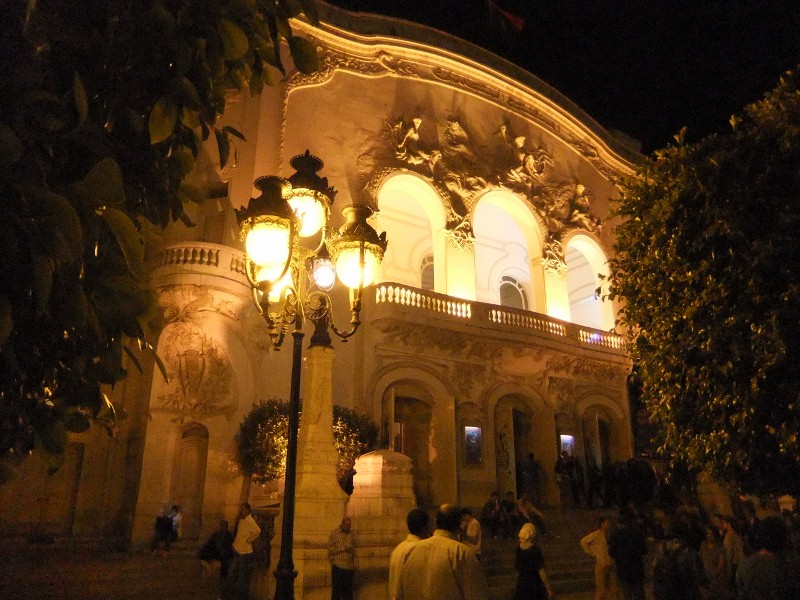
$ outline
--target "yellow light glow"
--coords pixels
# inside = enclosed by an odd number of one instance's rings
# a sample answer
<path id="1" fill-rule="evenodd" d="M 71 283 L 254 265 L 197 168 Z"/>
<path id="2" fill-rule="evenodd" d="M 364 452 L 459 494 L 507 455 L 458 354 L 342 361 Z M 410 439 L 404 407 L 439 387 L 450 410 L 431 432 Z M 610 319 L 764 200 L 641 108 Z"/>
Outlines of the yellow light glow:
<path id="1" fill-rule="evenodd" d="M 312 195 L 303 195 L 291 196 L 288 201 L 301 223 L 300 229 L 298 235 L 301 237 L 308 237 L 317 234 L 325 223 L 325 211 L 324 207 L 320 201 Z"/>
<path id="2" fill-rule="evenodd" d="M 336 261 L 336 272 L 341 282 L 352 289 L 358 288 L 361 283 L 360 250 L 358 244 L 344 249 L 339 254 Z M 365 287 L 373 283 L 377 270 L 378 260 L 374 253 L 368 247 L 364 253 L 364 267 L 363 286 Z"/>
<path id="3" fill-rule="evenodd" d="M 260 268 L 258 277 L 260 281 L 273 281 L 280 275 L 289 259 L 290 251 L 290 233 L 289 229 L 270 222 L 256 224 L 247 234 L 245 244 L 247 255 Z"/>
<path id="4" fill-rule="evenodd" d="M 293 282 L 291 274 L 291 269 L 280 280 L 271 287 L 268 298 L 271 303 L 275 303 L 280 300 L 282 292 L 287 288 L 293 286 Z"/>

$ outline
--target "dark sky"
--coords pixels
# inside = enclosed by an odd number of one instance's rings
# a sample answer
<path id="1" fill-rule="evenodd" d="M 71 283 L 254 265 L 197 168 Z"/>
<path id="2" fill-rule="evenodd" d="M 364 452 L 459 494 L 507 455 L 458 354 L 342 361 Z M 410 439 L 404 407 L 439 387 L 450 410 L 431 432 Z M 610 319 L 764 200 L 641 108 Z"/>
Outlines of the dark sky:
<path id="1" fill-rule="evenodd" d="M 800 0 L 788 1 L 752 0 L 699 0 L 689 1 L 639 0 L 553 0 L 545 3 L 532 0 L 387 0 L 327 0 L 332 4 L 351 10 L 389 15 L 430 25 L 484 47 L 527 69 L 569 97 L 608 129 L 618 129 L 641 141 L 646 152 L 666 145 L 682 126 L 689 126 L 689 140 L 726 128 L 730 116 L 774 86 L 782 72 L 800 64 Z M 523 28 L 517 32 L 496 8 L 500 8 L 524 20 Z"/>

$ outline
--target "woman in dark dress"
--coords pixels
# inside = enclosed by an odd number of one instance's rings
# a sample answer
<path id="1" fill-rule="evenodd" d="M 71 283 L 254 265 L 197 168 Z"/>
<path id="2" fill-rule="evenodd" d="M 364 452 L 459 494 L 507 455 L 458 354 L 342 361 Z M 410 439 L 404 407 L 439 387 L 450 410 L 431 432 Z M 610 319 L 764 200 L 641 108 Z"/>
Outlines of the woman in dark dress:
<path id="1" fill-rule="evenodd" d="M 534 544 L 536 529 L 532 523 L 525 523 L 518 533 L 519 545 L 516 551 L 515 567 L 518 572 L 518 577 L 514 600 L 554 600 L 555 596 L 550 585 L 544 566 L 544 559 L 540 548 Z"/>

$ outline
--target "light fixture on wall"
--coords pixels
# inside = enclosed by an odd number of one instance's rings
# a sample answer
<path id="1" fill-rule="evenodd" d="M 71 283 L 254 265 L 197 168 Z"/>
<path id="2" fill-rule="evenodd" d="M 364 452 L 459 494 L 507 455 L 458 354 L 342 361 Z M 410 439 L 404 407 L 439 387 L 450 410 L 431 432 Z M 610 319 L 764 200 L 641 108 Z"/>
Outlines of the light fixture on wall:
<path id="1" fill-rule="evenodd" d="M 318 173 L 325 164 L 307 150 L 289 161 L 296 172 L 288 180 L 275 176 L 258 177 L 254 182 L 261 194 L 236 212 L 247 255 L 247 276 L 252 289 L 254 303 L 263 317 L 274 349 L 280 348 L 290 327 L 293 341 L 290 400 L 281 546 L 276 572 L 276 600 L 294 599 L 293 585 L 296 574 L 292 558 L 297 450 L 300 406 L 300 384 L 303 330 L 307 318 L 316 327 L 309 346 L 331 346 L 328 329 L 345 342 L 360 326 L 362 289 L 372 283 L 387 246 L 385 233 L 380 235 L 366 222 L 372 211 L 368 206 L 352 205 L 343 208 L 344 226 L 329 232 L 330 207 L 337 192 Z M 327 294 L 333 287 L 337 276 L 350 290 L 350 328 L 342 331 L 334 325 L 331 313 L 331 299 Z M 310 240 L 318 235 L 319 239 L 315 247 L 307 247 L 300 240 Z"/>

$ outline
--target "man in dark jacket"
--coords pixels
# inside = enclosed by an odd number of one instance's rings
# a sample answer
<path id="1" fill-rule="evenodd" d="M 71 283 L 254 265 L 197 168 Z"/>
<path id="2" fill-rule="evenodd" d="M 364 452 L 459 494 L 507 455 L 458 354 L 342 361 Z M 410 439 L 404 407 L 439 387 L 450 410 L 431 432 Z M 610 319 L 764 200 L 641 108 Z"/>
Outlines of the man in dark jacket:
<path id="1" fill-rule="evenodd" d="M 610 555 L 616 563 L 618 580 L 625 600 L 645 600 L 644 582 L 645 576 L 643 557 L 647 552 L 646 538 L 635 520 L 635 516 L 630 508 L 625 507 L 620 511 L 619 520 L 619 526 L 610 534 L 608 542 Z"/>

